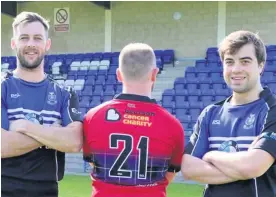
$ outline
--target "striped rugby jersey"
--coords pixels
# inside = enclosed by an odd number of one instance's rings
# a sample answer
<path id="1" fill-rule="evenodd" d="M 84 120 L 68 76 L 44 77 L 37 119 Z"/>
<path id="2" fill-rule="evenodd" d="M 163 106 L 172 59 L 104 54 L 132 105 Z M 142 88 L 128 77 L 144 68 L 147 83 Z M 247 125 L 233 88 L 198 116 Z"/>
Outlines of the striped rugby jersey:
<path id="1" fill-rule="evenodd" d="M 275 97 L 268 88 L 264 88 L 260 95 L 260 99 L 244 105 L 232 106 L 229 102 L 230 98 L 215 104 L 207 106 L 200 115 L 194 128 L 194 131 L 186 148 L 186 153 L 190 154 L 201 159 L 207 152 L 215 150 L 230 152 L 247 151 L 252 142 L 262 133 L 267 133 L 267 124 L 274 129 L 269 128 L 272 136 L 276 136 L 276 101 Z M 275 163 L 266 173 L 260 177 L 253 179 L 218 185 L 208 185 L 205 190 L 204 197 L 218 197 L 222 196 L 227 197 L 241 197 L 245 195 L 252 197 L 276 197 L 276 168 Z M 275 149 L 276 143 L 276 139 L 264 148 L 264 145 L 258 145 L 254 148 L 259 148 L 271 153 L 273 157 L 276 157 Z"/>
<path id="2" fill-rule="evenodd" d="M 34 123 L 49 127 L 53 124 L 58 124 L 64 126 L 66 126 L 74 121 L 82 121 L 78 109 L 78 97 L 72 90 L 61 88 L 53 79 L 46 77 L 43 81 L 36 83 L 28 82 L 15 77 L 12 73 L 7 73 L 7 76 L 2 80 L 1 87 L 1 122 L 2 128 L 10 132 L 9 129 L 10 122 L 20 119 L 26 119 Z M 11 177 L 29 180 L 57 181 L 63 179 L 64 172 L 65 154 L 56 150 L 44 146 L 20 156 L 1 159 L 2 165 L 2 177 Z"/>

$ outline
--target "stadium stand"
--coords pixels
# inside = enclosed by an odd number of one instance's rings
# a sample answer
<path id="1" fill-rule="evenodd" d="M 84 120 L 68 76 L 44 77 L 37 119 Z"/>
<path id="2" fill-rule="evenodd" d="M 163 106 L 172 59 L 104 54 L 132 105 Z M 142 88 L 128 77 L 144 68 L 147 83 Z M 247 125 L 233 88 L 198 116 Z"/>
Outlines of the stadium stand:
<path id="1" fill-rule="evenodd" d="M 114 95 L 122 92 L 122 85 L 116 80 L 116 70 L 118 66 L 118 62 L 119 52 L 99 52 L 95 53 L 85 53 L 47 55 L 45 58 L 45 72 L 52 75 L 61 86 L 73 86 L 79 95 L 80 106 L 80 110 L 83 115 L 91 108 L 113 98 Z M 166 109 L 180 120 L 186 132 L 185 134 L 186 142 L 188 141 L 197 118 L 203 108 L 210 104 L 226 98 L 231 94 L 231 91 L 224 82 L 222 74 L 222 65 L 216 47 L 211 47 L 207 49 L 205 59 L 195 61 L 195 66 L 188 66 L 183 73 L 183 77 L 177 77 L 174 82 L 173 89 L 165 89 L 159 102 Z M 262 78 L 262 84 L 269 87 L 276 95 L 276 45 L 266 46 L 267 52 L 267 60 Z M 175 59 L 174 50 L 170 49 L 168 50 L 155 50 L 156 60 L 157 66 L 162 70 L 166 68 L 165 65 L 170 64 L 174 65 Z M 16 59 L 13 55 L 8 57 L 1 57 L 1 72 L 16 69 Z M 84 172 L 89 172 L 89 165 L 84 162 L 83 165 Z"/>

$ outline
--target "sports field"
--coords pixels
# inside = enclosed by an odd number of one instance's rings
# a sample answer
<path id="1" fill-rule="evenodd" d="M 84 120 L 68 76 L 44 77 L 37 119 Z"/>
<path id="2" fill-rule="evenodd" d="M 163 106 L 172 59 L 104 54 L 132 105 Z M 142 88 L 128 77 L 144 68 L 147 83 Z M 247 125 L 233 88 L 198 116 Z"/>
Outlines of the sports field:
<path id="1" fill-rule="evenodd" d="M 91 181 L 89 176 L 82 176 L 66 175 L 62 181 L 60 183 L 60 197 L 90 197 L 91 195 Z M 200 197 L 202 196 L 203 186 L 186 184 L 172 183 L 174 184 L 169 185 L 168 190 L 168 197 Z"/>

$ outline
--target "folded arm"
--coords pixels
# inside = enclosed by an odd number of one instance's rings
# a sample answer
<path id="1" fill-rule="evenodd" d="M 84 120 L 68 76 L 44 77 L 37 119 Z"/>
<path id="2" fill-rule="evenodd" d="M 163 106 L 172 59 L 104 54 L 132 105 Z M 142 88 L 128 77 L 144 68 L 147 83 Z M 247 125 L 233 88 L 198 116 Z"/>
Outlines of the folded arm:
<path id="1" fill-rule="evenodd" d="M 82 123 L 80 122 L 73 122 L 68 125 L 69 126 L 63 127 L 47 127 L 40 125 L 29 123 L 26 128 L 26 129 L 19 131 L 35 139 L 41 143 L 49 147 L 57 150 L 63 152 L 78 152 L 81 150 L 82 146 L 83 137 L 82 132 Z"/>
<path id="2" fill-rule="evenodd" d="M 1 129 L 1 158 L 6 158 L 18 156 L 22 155 L 36 149 L 42 145 L 41 143 L 34 139 L 21 133 L 17 132 L 8 131 L 4 129 Z"/>
<path id="3" fill-rule="evenodd" d="M 239 180 L 232 177 L 228 176 L 222 172 L 214 166 L 200 159 L 190 155 L 186 154 L 185 153 L 182 160 L 182 164 L 181 171 L 185 179 L 189 180 L 193 180 L 201 183 L 210 184 L 223 184 L 233 182 Z"/>

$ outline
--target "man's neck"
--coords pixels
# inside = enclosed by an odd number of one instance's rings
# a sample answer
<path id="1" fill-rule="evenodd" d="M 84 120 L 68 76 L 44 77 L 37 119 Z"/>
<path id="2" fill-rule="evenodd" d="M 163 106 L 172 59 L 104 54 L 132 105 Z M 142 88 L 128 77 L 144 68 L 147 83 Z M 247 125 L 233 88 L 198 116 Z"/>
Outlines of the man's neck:
<path id="1" fill-rule="evenodd" d="M 122 93 L 127 94 L 133 94 L 137 95 L 146 96 L 150 98 L 151 98 L 151 88 L 148 87 L 148 85 L 143 85 L 145 84 L 140 85 L 136 84 L 131 84 L 133 85 L 123 85 L 123 88 Z"/>
<path id="2" fill-rule="evenodd" d="M 233 92 L 233 95 L 230 102 L 233 105 L 241 105 L 245 104 L 250 103 L 259 99 L 259 97 L 260 93 L 263 89 L 261 85 L 261 84 L 257 86 L 255 86 L 257 87 L 248 92 L 244 93 L 239 93 Z"/>
<path id="3" fill-rule="evenodd" d="M 37 83 L 43 81 L 45 78 L 44 70 L 43 69 L 42 65 L 41 65 L 34 69 L 27 69 L 19 65 L 18 65 L 16 69 L 13 72 L 15 76 L 23 80 L 28 82 L 32 82 Z"/>

